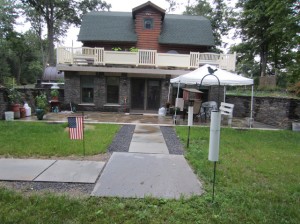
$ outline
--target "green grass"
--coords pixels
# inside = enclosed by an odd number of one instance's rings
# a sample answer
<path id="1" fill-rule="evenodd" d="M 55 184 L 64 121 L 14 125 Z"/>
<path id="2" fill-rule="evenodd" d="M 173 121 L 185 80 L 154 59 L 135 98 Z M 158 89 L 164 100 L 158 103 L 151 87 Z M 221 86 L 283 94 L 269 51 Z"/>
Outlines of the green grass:
<path id="1" fill-rule="evenodd" d="M 21 157 L 32 156 L 58 156 L 79 155 L 83 155 L 83 140 L 70 140 L 68 131 L 67 124 L 61 124 L 34 122 L 14 122 L 0 121 L 0 155 Z M 85 143 L 86 155 L 92 155 L 106 152 L 107 148 L 113 139 L 120 127 L 118 125 L 98 124 L 86 125 L 85 136 Z"/>
<path id="2" fill-rule="evenodd" d="M 300 99 L 300 97 L 298 97 L 294 94 L 290 92 L 288 92 L 284 90 L 255 90 L 254 92 L 254 96 L 257 97 L 270 97 L 281 98 L 285 98 Z M 233 96 L 251 96 L 252 92 L 251 93 L 251 89 L 239 88 L 237 88 L 233 90 L 228 90 L 226 91 L 226 95 Z"/>
<path id="3" fill-rule="evenodd" d="M 27 196 L 0 188 L 0 223 L 173 223 L 273 223 L 300 223 L 300 179 L 299 175 L 300 165 L 300 133 L 289 131 L 269 131 L 221 129 L 220 160 L 217 167 L 215 203 L 211 203 L 211 199 L 213 168 L 213 163 L 207 160 L 208 153 L 209 129 L 193 127 L 191 131 L 190 147 L 186 152 L 186 157 L 196 172 L 202 180 L 206 192 L 203 196 L 177 200 L 151 199 L 128 199 L 91 197 L 78 199 L 64 196 L 57 196 L 52 194 Z M 177 132 L 181 139 L 186 145 L 187 127 L 176 127 Z"/>

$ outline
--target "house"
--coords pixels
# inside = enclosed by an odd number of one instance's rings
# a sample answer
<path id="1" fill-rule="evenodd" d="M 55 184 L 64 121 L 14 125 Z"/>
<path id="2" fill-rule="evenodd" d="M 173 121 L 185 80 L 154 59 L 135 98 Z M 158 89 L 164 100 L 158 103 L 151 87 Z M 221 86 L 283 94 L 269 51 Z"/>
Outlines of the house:
<path id="1" fill-rule="evenodd" d="M 170 79 L 187 72 L 207 63 L 214 64 L 224 69 L 235 70 L 235 55 L 227 55 L 208 53 L 214 45 L 214 40 L 211 25 L 209 20 L 201 16 L 176 15 L 166 14 L 163 9 L 149 1 L 132 9 L 132 12 L 90 12 L 83 17 L 78 39 L 84 46 L 80 48 L 58 47 L 57 52 L 57 68 L 65 73 L 65 103 L 74 102 L 82 110 L 111 111 L 129 110 L 146 112 L 151 111 L 156 111 L 168 101 Z"/>

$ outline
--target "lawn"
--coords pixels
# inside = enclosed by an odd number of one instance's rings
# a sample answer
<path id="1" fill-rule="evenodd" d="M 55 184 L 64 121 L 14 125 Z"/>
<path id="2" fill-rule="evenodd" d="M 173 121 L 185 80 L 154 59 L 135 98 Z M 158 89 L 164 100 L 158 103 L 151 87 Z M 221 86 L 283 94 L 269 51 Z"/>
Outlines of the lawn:
<path id="1" fill-rule="evenodd" d="M 5 156 L 23 157 L 30 156 L 58 156 L 79 155 L 83 155 L 83 140 L 70 140 L 67 125 L 66 123 L 53 123 L 31 122 L 14 122 L 0 121 L 0 155 Z M 84 137 L 85 135 L 85 151 L 86 155 L 93 155 L 106 152 L 107 148 L 110 144 L 120 127 L 119 125 L 97 124 L 87 124 L 85 127 Z"/>
<path id="2" fill-rule="evenodd" d="M 0 223 L 231 223 L 300 223 L 300 179 L 299 175 L 300 165 L 300 133 L 289 131 L 269 131 L 222 129 L 221 133 L 220 160 L 217 166 L 216 193 L 215 202 L 211 203 L 213 164 L 207 160 L 209 135 L 209 129 L 193 127 L 191 131 L 190 147 L 186 151 L 186 157 L 198 176 L 202 179 L 206 192 L 203 196 L 177 200 L 151 199 L 153 198 L 137 199 L 102 198 L 91 197 L 78 199 L 65 196 L 57 196 L 52 194 L 27 196 L 8 190 L 0 189 Z M 182 142 L 186 145 L 187 127 L 176 127 L 177 132 Z"/>

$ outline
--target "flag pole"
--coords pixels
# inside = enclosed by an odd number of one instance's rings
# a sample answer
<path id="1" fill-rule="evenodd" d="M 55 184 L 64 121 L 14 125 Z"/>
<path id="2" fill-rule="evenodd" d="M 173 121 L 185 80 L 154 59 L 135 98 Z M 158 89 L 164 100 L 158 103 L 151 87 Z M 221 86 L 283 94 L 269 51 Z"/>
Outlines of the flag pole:
<path id="1" fill-rule="evenodd" d="M 83 154 L 85 158 L 85 143 L 84 130 L 84 110 L 82 113 L 82 123 L 83 127 L 82 131 L 83 133 Z"/>

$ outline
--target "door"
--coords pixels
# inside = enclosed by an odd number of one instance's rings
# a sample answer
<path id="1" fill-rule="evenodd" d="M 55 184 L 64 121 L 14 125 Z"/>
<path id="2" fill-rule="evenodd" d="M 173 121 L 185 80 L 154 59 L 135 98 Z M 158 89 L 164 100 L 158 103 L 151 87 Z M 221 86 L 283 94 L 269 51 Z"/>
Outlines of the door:
<path id="1" fill-rule="evenodd" d="M 147 109 L 150 110 L 155 110 L 159 109 L 160 105 L 160 81 L 156 80 L 147 80 Z"/>
<path id="2" fill-rule="evenodd" d="M 132 79 L 131 84 L 131 108 L 133 109 L 140 110 L 144 110 L 144 106 L 145 86 L 145 80 L 143 79 Z"/>
<path id="3" fill-rule="evenodd" d="M 131 84 L 131 109 L 138 110 L 158 110 L 160 106 L 160 81 L 158 80 L 146 79 L 141 79 L 135 78 L 137 79 L 132 79 Z"/>

